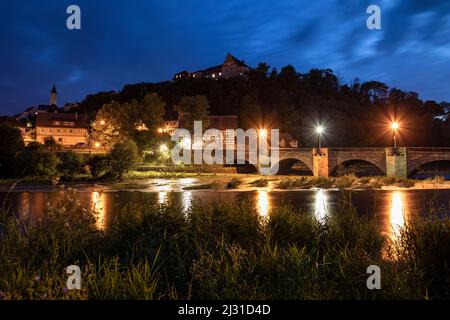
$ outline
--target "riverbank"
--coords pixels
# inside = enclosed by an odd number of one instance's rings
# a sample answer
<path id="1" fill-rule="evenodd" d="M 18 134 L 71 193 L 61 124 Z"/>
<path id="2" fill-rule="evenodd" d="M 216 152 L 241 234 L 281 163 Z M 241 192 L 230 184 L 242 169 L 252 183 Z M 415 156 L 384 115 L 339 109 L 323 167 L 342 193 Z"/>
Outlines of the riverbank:
<path id="1" fill-rule="evenodd" d="M 392 239 L 382 236 L 378 223 L 358 214 L 345 202 L 326 219 L 303 214 L 290 206 L 281 206 L 262 217 L 249 202 L 217 203 L 207 206 L 193 206 L 188 213 L 173 205 L 131 206 L 123 210 L 111 226 L 104 230 L 97 228 L 95 213 L 85 209 L 71 192 L 64 192 L 58 205 L 49 207 L 39 223 L 16 218 L 4 210 L 0 210 L 0 277 L 0 299 L 190 299 L 449 299 L 450 275 L 447 266 L 450 253 L 450 220 L 437 218 L 417 219 L 397 230 L 398 238 Z M 81 290 L 67 290 L 65 267 L 75 264 L 81 268 Z M 378 265 L 381 271 L 381 290 L 370 290 L 367 286 L 367 268 L 371 265 Z"/>
<path id="2" fill-rule="evenodd" d="M 219 173 L 177 172 L 151 171 L 131 171 L 125 175 L 122 181 L 113 181 L 101 179 L 95 179 L 87 175 L 80 175 L 68 181 L 56 179 L 41 179 L 31 178 L 20 180 L 6 180 L 0 181 L 0 192 L 57 190 L 59 186 L 65 186 L 87 191 L 92 190 L 117 191 L 124 190 L 132 190 L 154 192 L 163 191 L 209 190 L 226 190 L 241 191 L 257 190 L 264 188 L 272 191 L 285 190 L 332 189 L 365 190 L 372 189 L 378 190 L 407 189 L 429 190 L 442 189 L 450 189 L 450 182 L 439 177 L 425 180 L 402 179 L 387 177 L 358 177 L 350 175 L 329 178 L 305 176 L 263 176 L 255 174 Z"/>

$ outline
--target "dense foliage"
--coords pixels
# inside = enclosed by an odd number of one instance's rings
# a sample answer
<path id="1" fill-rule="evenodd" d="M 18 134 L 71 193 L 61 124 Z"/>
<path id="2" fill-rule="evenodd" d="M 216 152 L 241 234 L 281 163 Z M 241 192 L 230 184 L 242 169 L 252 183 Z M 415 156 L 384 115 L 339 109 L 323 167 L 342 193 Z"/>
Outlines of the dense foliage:
<path id="1" fill-rule="evenodd" d="M 166 118 L 174 118 L 176 114 L 175 110 L 185 96 L 203 95 L 208 99 L 211 114 L 238 114 L 241 128 L 256 127 L 272 127 L 293 133 L 304 147 L 315 145 L 316 139 L 313 129 L 315 124 L 321 122 L 326 128 L 324 143 L 329 146 L 385 146 L 391 143 L 392 135 L 389 129 L 390 120 L 399 120 L 400 126 L 398 141 L 400 145 L 415 146 L 448 146 L 450 139 L 450 123 L 448 119 L 449 102 L 422 101 L 417 93 L 403 91 L 396 88 L 389 88 L 386 84 L 376 81 L 361 82 L 357 79 L 350 83 L 343 83 L 339 77 L 330 70 L 313 69 L 306 73 L 299 73 L 291 66 L 287 66 L 278 71 L 270 68 L 267 64 L 261 63 L 245 77 L 215 80 L 209 79 L 193 79 L 159 83 L 144 83 L 127 85 L 119 92 L 103 92 L 88 96 L 80 105 L 79 109 L 93 115 L 105 104 L 114 100 L 120 103 L 143 100 L 148 93 L 158 93 L 166 104 Z"/>
<path id="2" fill-rule="evenodd" d="M 33 142 L 25 146 L 21 136 L 19 130 L 8 125 L 0 125 L 0 133 L 2 133 L 3 138 L 0 144 L 0 178 L 11 178 L 15 179 L 26 178 L 36 179 L 36 181 L 43 181 L 58 178 L 65 180 L 72 180 L 77 176 L 82 175 L 88 172 L 88 167 L 93 178 L 98 178 L 103 176 L 116 179 L 121 179 L 123 174 L 139 165 L 142 160 L 141 153 L 134 141 L 126 137 L 121 138 L 111 149 L 109 153 L 105 155 L 88 155 L 84 156 L 68 150 L 64 151 L 60 145 L 56 143 L 53 139 L 47 140 L 45 144 Z"/>
<path id="3" fill-rule="evenodd" d="M 450 254 L 450 220 L 431 217 L 425 220 L 414 220 L 403 229 L 394 246 L 389 246 L 388 238 L 382 236 L 378 222 L 359 215 L 345 204 L 327 218 L 318 219 L 285 205 L 273 211 L 266 217 L 259 216 L 251 201 L 229 204 L 217 203 L 204 207 L 195 205 L 186 212 L 174 205 L 132 205 L 123 211 L 103 230 L 99 227 L 95 213 L 90 211 L 66 190 L 46 211 L 40 222 L 23 221 L 3 210 L 0 214 L 0 299 L 329 299 L 448 299 L 450 280 L 448 261 Z M 67 275 L 64 269 L 73 263 L 81 267 L 82 290 L 67 291 L 66 287 Z M 368 290 L 366 283 L 369 276 L 366 272 L 369 265 L 378 265 L 381 270 L 381 290 Z"/>

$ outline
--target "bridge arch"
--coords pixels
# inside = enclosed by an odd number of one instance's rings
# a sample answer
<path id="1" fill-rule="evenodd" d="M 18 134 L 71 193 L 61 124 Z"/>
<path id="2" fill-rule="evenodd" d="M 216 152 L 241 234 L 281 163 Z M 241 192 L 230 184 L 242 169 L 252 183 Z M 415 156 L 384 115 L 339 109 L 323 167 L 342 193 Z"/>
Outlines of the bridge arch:
<path id="1" fill-rule="evenodd" d="M 443 176 L 450 176 L 450 159 L 441 159 L 439 160 L 423 161 L 414 163 L 408 170 L 408 177 L 425 178 L 433 177 L 438 175 Z"/>
<path id="2" fill-rule="evenodd" d="M 361 159 L 355 158 L 357 159 L 347 159 L 340 162 L 331 168 L 330 169 L 330 176 L 336 176 L 348 174 L 353 174 L 357 176 L 382 176 L 386 174 L 385 170 L 378 164 L 374 161 L 366 159 Z"/>
<path id="3" fill-rule="evenodd" d="M 302 159 L 292 157 L 290 158 L 285 158 L 281 159 L 278 163 L 278 170 L 277 174 L 280 175 L 287 175 L 291 174 L 296 175 L 313 175 L 313 169 L 311 165 L 307 163 Z"/>

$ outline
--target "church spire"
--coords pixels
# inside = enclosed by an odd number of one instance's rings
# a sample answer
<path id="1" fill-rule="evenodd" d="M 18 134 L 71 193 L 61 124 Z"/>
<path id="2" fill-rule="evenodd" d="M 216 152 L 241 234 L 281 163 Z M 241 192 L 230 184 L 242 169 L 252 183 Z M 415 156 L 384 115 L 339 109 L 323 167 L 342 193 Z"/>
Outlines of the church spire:
<path id="1" fill-rule="evenodd" d="M 55 105 L 56 107 L 57 103 L 57 92 L 55 84 L 54 83 L 52 90 L 51 89 L 50 100 L 50 105 Z"/>

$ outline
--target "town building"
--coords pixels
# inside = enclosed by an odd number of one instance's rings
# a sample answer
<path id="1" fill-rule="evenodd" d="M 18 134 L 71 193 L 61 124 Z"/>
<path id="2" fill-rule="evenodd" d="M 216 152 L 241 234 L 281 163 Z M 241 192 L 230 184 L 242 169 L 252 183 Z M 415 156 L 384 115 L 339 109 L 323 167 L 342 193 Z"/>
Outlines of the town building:
<path id="1" fill-rule="evenodd" d="M 229 53 L 228 53 L 223 63 L 223 64 L 218 65 L 201 70 L 196 71 L 191 73 L 185 70 L 175 74 L 174 76 L 174 80 L 188 79 L 191 78 L 195 79 L 202 78 L 209 78 L 214 79 L 225 78 L 229 78 L 246 75 L 244 74 L 251 69 L 251 68 L 244 63 L 244 61 L 238 59 Z"/>
<path id="2" fill-rule="evenodd" d="M 235 132 L 238 128 L 238 115 L 209 115 L 208 118 L 208 126 L 201 129 L 205 131 L 208 129 L 216 129 L 220 131 L 222 135 L 223 139 L 223 145 L 234 148 L 236 143 L 236 137 Z M 204 132 L 203 137 L 203 146 L 193 146 L 193 148 L 201 148 L 205 145 L 214 142 L 215 135 L 211 134 L 207 132 Z M 186 117 L 182 114 L 180 114 L 178 122 L 178 128 L 187 128 Z M 227 134 L 227 130 L 233 130 L 233 135 Z"/>
<path id="3" fill-rule="evenodd" d="M 88 146 L 89 144 L 89 124 L 85 115 L 80 115 L 77 113 L 38 113 L 36 120 L 36 142 L 43 143 L 50 139 L 54 139 L 56 143 L 60 144 L 65 147 Z"/>
<path id="4" fill-rule="evenodd" d="M 50 94 L 49 104 L 29 108 L 16 118 L 20 123 L 27 122 L 27 124 L 19 127 L 26 144 L 35 141 L 44 144 L 46 141 L 51 139 L 65 147 L 77 147 L 89 145 L 89 124 L 86 116 L 75 113 L 66 113 L 63 108 L 58 108 L 57 101 L 57 93 L 56 86 L 53 84 Z M 32 124 L 35 121 L 34 129 Z"/>

